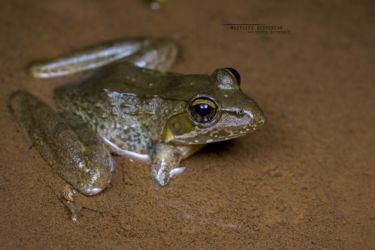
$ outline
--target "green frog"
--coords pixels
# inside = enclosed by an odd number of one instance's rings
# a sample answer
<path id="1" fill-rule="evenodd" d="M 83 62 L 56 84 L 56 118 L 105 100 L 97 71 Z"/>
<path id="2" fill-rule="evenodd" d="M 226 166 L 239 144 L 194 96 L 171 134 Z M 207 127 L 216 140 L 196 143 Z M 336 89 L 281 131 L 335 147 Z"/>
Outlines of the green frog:
<path id="1" fill-rule="evenodd" d="M 153 178 L 161 186 L 167 185 L 171 178 L 183 172 L 180 162 L 193 154 L 207 144 L 223 141 L 242 136 L 264 124 L 265 119 L 261 110 L 255 102 L 240 90 L 240 74 L 232 68 L 215 69 L 211 75 L 167 73 L 177 58 L 179 47 L 175 39 L 169 38 L 139 38 L 108 43 L 78 51 L 59 58 L 30 65 L 30 75 L 39 78 L 51 78 L 83 72 L 78 78 L 54 90 L 54 98 L 59 111 L 50 107 L 34 95 L 24 91 L 17 91 L 10 97 L 10 108 L 19 123 L 26 131 L 35 147 L 49 164 L 67 183 L 63 196 L 64 204 L 70 209 L 73 221 L 78 218 L 80 207 L 73 199 L 77 193 L 92 196 L 102 192 L 110 183 L 115 170 L 115 166 L 112 154 L 122 155 L 150 165 Z"/>

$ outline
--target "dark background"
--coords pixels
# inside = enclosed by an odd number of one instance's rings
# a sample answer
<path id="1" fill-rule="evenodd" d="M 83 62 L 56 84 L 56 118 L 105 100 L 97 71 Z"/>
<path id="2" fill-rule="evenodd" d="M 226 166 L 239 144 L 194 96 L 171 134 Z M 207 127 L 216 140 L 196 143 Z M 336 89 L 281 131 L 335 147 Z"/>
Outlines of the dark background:
<path id="1" fill-rule="evenodd" d="M 158 12 L 153 12 L 141 1 L 94 1 L 90 0 L 64 1 L 41 0 L 37 1 L 2 0 L 0 10 L 0 146 L 0 196 L 0 248 L 123 248 L 268 249 L 272 248 L 319 249 L 369 249 L 375 246 L 375 142 L 374 9 L 373 1 L 248 1 L 183 1 L 171 0 Z M 94 198 L 82 198 L 81 202 L 91 209 L 85 209 L 78 223 L 72 223 L 55 193 L 62 189 L 64 182 L 56 176 L 28 141 L 8 112 L 7 100 L 12 91 L 19 89 L 31 91 L 52 105 L 51 90 L 68 79 L 36 80 L 27 75 L 24 70 L 27 64 L 36 59 L 52 57 L 93 44 L 124 37 L 182 35 L 182 56 L 173 70 L 178 72 L 210 74 L 215 68 L 231 66 L 241 71 L 243 90 L 254 98 L 264 110 L 269 122 L 262 130 L 227 143 L 210 146 L 184 163 L 188 171 L 175 179 L 168 188 L 159 188 L 153 183 L 147 166 L 117 157 L 117 172 L 111 188 Z M 287 34 L 260 34 L 232 31 L 224 27 L 222 23 L 262 23 L 282 26 L 291 32 Z"/>

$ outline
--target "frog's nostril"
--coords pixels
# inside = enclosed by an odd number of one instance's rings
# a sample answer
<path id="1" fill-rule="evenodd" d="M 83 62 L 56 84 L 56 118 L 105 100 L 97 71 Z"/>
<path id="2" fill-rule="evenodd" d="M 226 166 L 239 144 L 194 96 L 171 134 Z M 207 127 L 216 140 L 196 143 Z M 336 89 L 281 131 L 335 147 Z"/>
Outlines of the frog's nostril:
<path id="1" fill-rule="evenodd" d="M 241 116 L 245 114 L 245 111 L 242 109 L 238 109 L 237 111 L 237 115 L 240 115 Z"/>

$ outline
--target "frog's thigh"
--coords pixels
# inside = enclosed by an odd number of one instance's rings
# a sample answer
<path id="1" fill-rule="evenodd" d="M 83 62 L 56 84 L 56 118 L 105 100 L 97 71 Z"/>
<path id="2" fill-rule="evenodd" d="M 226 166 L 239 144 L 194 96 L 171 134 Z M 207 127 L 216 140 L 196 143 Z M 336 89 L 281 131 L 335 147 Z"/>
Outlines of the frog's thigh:
<path id="1" fill-rule="evenodd" d="M 124 60 L 139 67 L 165 72 L 169 70 L 173 65 L 177 57 L 178 53 L 178 45 L 176 39 L 166 38 L 160 39 L 150 39 L 150 44 L 141 48 L 140 50 L 126 58 Z"/>
<path id="2" fill-rule="evenodd" d="M 111 180 L 114 169 L 114 164 L 110 154 L 105 148 L 98 136 L 88 128 L 79 126 L 73 128 L 66 120 L 37 98 L 26 92 L 20 91 L 13 94 L 10 100 L 10 107 L 14 114 L 17 120 L 27 132 L 32 142 L 42 156 L 60 176 L 73 186 L 77 190 L 86 195 L 94 195 L 100 192 L 107 187 Z"/>

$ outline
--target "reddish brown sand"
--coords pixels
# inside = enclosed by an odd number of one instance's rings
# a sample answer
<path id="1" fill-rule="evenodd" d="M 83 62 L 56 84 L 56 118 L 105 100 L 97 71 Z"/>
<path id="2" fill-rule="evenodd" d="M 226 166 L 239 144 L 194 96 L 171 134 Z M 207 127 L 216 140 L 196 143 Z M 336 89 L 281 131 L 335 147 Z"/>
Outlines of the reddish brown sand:
<path id="1" fill-rule="evenodd" d="M 288 1 L 282 4 L 278 1 L 263 3 L 252 1 L 171 1 L 160 12 L 153 12 L 140 1 L 50 1 L 2 0 L 0 10 L 0 117 L 1 134 L 0 167 L 0 248 L 66 249 L 75 248 L 156 249 L 161 248 L 182 249 L 372 249 L 375 245 L 375 93 L 375 54 L 374 5 L 372 1 L 357 1 L 351 4 L 340 1 Z M 24 72 L 26 65 L 34 59 L 53 57 L 85 46 L 123 37 L 146 36 L 167 36 L 172 34 L 183 35 L 181 43 L 183 53 L 174 70 L 178 72 L 210 74 L 216 67 L 231 66 L 242 72 L 243 90 L 255 98 L 265 112 L 269 122 L 262 130 L 233 141 L 210 146 L 184 163 L 188 170 L 176 179 L 166 188 L 158 188 L 150 177 L 150 171 L 147 166 L 117 157 L 117 171 L 111 187 L 96 197 L 79 199 L 86 206 L 78 223 L 72 223 L 56 194 L 64 185 L 31 145 L 8 112 L 7 99 L 13 90 L 22 89 L 31 91 L 51 104 L 52 89 L 67 79 L 39 80 L 33 79 Z M 291 33 L 265 35 L 228 30 L 222 23 L 261 23 L 281 25 Z"/>

